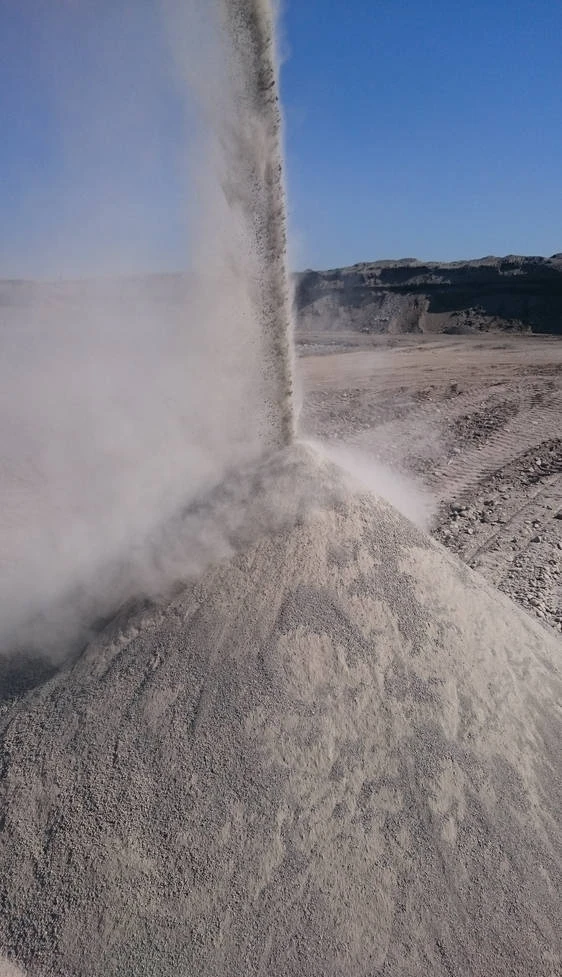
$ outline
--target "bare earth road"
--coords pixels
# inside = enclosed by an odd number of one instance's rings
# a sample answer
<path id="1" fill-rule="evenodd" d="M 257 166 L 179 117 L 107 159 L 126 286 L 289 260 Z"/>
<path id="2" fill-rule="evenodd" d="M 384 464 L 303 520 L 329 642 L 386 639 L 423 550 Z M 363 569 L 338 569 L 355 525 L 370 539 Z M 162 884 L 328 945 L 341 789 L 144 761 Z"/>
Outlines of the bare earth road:
<path id="1" fill-rule="evenodd" d="M 337 338 L 313 337 L 300 346 L 299 370 L 304 398 L 302 421 L 305 432 L 333 441 L 350 443 L 367 455 L 414 475 L 429 489 L 439 505 L 433 528 L 434 535 L 493 583 L 558 632 L 562 632 L 561 568 L 562 559 L 562 338 L 518 335 L 374 337 L 338 334 Z"/>

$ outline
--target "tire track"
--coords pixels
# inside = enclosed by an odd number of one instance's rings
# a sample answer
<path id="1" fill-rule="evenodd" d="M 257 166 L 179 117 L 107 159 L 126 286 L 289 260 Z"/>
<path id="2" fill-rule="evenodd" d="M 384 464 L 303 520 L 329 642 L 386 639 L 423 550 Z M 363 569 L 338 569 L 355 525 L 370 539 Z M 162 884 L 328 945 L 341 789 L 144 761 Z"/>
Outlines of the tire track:
<path id="1" fill-rule="evenodd" d="M 549 477 L 547 482 L 522 505 L 515 510 L 511 516 L 498 526 L 497 530 L 485 538 L 477 547 L 466 550 L 464 555 L 467 562 L 472 562 L 485 553 L 496 543 L 509 536 L 513 537 L 515 531 L 521 533 L 526 522 L 532 524 L 537 521 L 537 516 L 542 514 L 550 504 L 553 512 L 558 510 L 562 501 L 562 477 L 554 475 Z M 546 524 L 556 525 L 554 515 Z M 528 542 L 524 548 L 528 547 Z"/>
<path id="2" fill-rule="evenodd" d="M 562 440 L 556 439 L 520 456 L 507 466 L 479 483 L 476 493 L 465 493 L 464 501 L 443 508 L 440 522 L 433 534 L 466 562 L 535 617 L 562 633 L 561 581 L 562 553 Z M 541 454 L 541 464 L 533 457 L 538 450 Z"/>
<path id="3" fill-rule="evenodd" d="M 510 423 L 509 427 L 494 434 L 483 444 L 475 448 L 462 451 L 443 469 L 430 474 L 427 480 L 441 503 L 451 502 L 456 496 L 476 486 L 481 480 L 502 469 L 519 456 L 538 446 L 548 439 L 556 438 L 560 432 L 560 419 L 562 415 L 562 393 L 552 397 L 550 402 L 531 408 L 520 414 Z"/>

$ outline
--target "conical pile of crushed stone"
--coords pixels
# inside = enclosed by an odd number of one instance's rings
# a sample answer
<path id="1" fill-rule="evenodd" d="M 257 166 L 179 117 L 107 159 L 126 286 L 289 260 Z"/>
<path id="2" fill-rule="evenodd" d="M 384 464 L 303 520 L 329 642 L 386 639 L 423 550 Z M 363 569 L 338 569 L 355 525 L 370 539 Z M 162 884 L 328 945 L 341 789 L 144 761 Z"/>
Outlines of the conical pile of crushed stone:
<path id="1" fill-rule="evenodd" d="M 309 498 L 316 484 L 319 502 L 267 533 L 258 527 L 237 552 L 167 600 L 128 609 L 87 648 L 75 664 L 7 708 L 1 729 L 0 953 L 34 977 L 339 977 L 479 975 L 552 975 L 558 971 L 559 815 L 559 647 L 541 628 L 378 498 L 350 493 L 304 450 L 289 451 L 291 478 Z M 265 485 L 252 504 L 263 514 L 269 489 Z"/>

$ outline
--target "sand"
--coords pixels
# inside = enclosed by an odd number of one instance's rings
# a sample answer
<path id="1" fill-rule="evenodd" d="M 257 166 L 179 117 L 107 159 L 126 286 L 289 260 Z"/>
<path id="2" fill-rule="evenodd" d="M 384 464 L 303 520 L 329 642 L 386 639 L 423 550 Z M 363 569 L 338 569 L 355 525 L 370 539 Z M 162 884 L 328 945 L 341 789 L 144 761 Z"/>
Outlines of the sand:
<path id="1" fill-rule="evenodd" d="M 290 481 L 307 500 L 316 490 L 318 505 L 294 510 L 270 532 L 249 508 L 238 551 L 168 599 L 128 608 L 87 648 L 75 664 L 11 705 L 1 728 L 0 949 L 33 977 L 258 977 L 337 977 L 553 976 L 560 972 L 559 904 L 560 716 L 559 646 L 543 629 L 449 553 L 378 498 L 349 490 L 336 473 L 301 446 L 282 455 L 275 505 Z M 266 512 L 271 479 L 253 481 L 256 511 Z"/>

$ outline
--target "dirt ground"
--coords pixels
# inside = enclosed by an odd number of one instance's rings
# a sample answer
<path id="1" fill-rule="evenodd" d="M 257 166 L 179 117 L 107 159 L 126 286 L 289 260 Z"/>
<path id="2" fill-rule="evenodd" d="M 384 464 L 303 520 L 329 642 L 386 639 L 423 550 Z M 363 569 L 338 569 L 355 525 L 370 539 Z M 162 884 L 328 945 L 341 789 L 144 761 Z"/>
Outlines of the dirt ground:
<path id="1" fill-rule="evenodd" d="M 299 372 L 303 399 L 302 424 L 306 433 L 355 446 L 369 456 L 415 476 L 431 493 L 438 505 L 432 528 L 435 537 L 546 625 L 562 633 L 562 606 L 560 574 L 562 563 L 562 338 L 518 335 L 375 337 L 339 334 L 335 337 L 309 337 L 299 345 Z"/>

